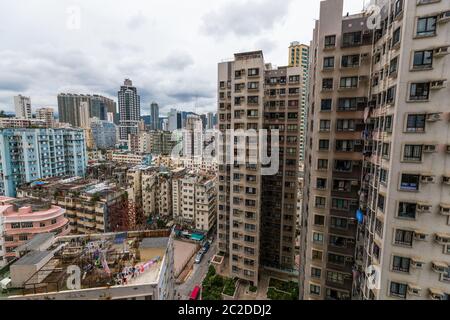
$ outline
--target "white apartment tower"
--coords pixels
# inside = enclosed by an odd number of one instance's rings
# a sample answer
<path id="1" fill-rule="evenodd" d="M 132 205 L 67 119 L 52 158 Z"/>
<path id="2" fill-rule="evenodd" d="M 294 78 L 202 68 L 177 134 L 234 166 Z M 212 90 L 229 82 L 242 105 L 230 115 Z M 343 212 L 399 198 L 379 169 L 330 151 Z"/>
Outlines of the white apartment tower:
<path id="1" fill-rule="evenodd" d="M 30 97 L 27 97 L 20 95 L 14 97 L 14 102 L 16 118 L 21 119 L 32 119 L 32 114 L 31 101 Z"/>

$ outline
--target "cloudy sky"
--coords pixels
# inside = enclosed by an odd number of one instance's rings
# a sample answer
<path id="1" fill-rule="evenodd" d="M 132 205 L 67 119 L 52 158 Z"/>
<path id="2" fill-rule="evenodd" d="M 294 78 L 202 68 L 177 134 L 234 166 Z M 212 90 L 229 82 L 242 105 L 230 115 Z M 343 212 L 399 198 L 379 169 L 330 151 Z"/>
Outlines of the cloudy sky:
<path id="1" fill-rule="evenodd" d="M 8 1 L 2 0 L 0 4 L 0 110 L 13 111 L 13 96 L 19 94 L 31 96 L 33 109 L 45 106 L 57 108 L 57 94 L 61 92 L 102 94 L 117 100 L 117 91 L 125 78 L 131 78 L 141 94 L 142 114 L 149 114 L 149 105 L 153 100 L 159 103 L 163 114 L 173 107 L 183 110 L 194 110 L 198 112 L 215 111 L 217 63 L 232 57 L 235 52 L 259 49 L 264 50 L 266 60 L 280 66 L 287 64 L 288 47 L 291 41 L 309 43 L 315 18 L 318 18 L 319 0 L 129 0 L 122 2 L 115 0 L 41 0 L 37 1 L 21 0 Z M 354 12 L 362 8 L 364 0 L 346 0 L 345 11 Z"/>

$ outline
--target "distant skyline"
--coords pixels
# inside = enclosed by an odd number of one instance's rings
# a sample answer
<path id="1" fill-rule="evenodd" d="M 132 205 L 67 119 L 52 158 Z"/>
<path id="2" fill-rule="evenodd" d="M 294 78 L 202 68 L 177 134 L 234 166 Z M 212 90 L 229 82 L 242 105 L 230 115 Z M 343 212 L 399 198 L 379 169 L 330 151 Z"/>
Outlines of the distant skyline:
<path id="1" fill-rule="evenodd" d="M 320 1 L 285 0 L 280 3 L 269 0 L 227 0 L 183 2 L 178 1 L 130 0 L 126 6 L 112 4 L 106 0 L 77 1 L 57 0 L 25 1 L 0 2 L 0 32 L 9 34 L 0 42 L 0 110 L 10 113 L 14 111 L 13 96 L 20 94 L 31 97 L 33 112 L 38 108 L 51 107 L 57 110 L 57 94 L 62 92 L 104 95 L 117 101 L 117 92 L 125 78 L 131 78 L 142 96 L 141 107 L 142 115 L 150 114 L 150 104 L 154 101 L 160 105 L 160 112 L 165 115 L 172 108 L 200 113 L 216 112 L 216 89 L 217 63 L 233 57 L 233 53 L 252 50 L 263 50 L 267 61 L 279 66 L 287 64 L 289 43 L 293 41 L 309 44 L 314 24 L 314 18 L 318 18 Z M 347 0 L 345 11 L 352 13 L 363 9 L 363 0 Z"/>

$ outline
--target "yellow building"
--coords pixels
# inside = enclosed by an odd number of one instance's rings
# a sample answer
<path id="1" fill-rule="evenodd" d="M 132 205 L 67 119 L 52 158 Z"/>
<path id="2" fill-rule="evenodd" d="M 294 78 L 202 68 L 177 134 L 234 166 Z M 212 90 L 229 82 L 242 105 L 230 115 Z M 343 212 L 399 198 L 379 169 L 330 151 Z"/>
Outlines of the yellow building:
<path id="1" fill-rule="evenodd" d="M 306 44 L 301 44 L 298 42 L 292 42 L 289 48 L 289 67 L 302 67 L 307 69 L 308 68 L 309 60 L 309 46 L 305 45 Z"/>

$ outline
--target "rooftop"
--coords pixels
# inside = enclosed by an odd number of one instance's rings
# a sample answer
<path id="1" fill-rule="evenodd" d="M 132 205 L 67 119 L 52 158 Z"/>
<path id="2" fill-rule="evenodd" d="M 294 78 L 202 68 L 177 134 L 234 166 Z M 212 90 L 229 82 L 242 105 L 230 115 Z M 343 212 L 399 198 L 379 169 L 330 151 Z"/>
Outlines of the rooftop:
<path id="1" fill-rule="evenodd" d="M 46 251 L 29 253 L 14 264 L 22 266 L 33 265 L 53 255 L 51 259 L 25 282 L 20 294 L 25 295 L 66 291 L 68 275 L 67 270 L 69 266 L 79 266 L 83 275 L 81 282 L 81 290 L 88 289 L 120 286 L 132 284 L 152 284 L 157 282 L 160 275 L 162 262 L 165 256 L 171 235 L 171 230 L 149 231 L 61 237 L 55 239 L 55 243 Z M 12 268 L 11 278 L 14 278 L 14 268 Z M 132 277 L 132 270 L 136 271 Z"/>

